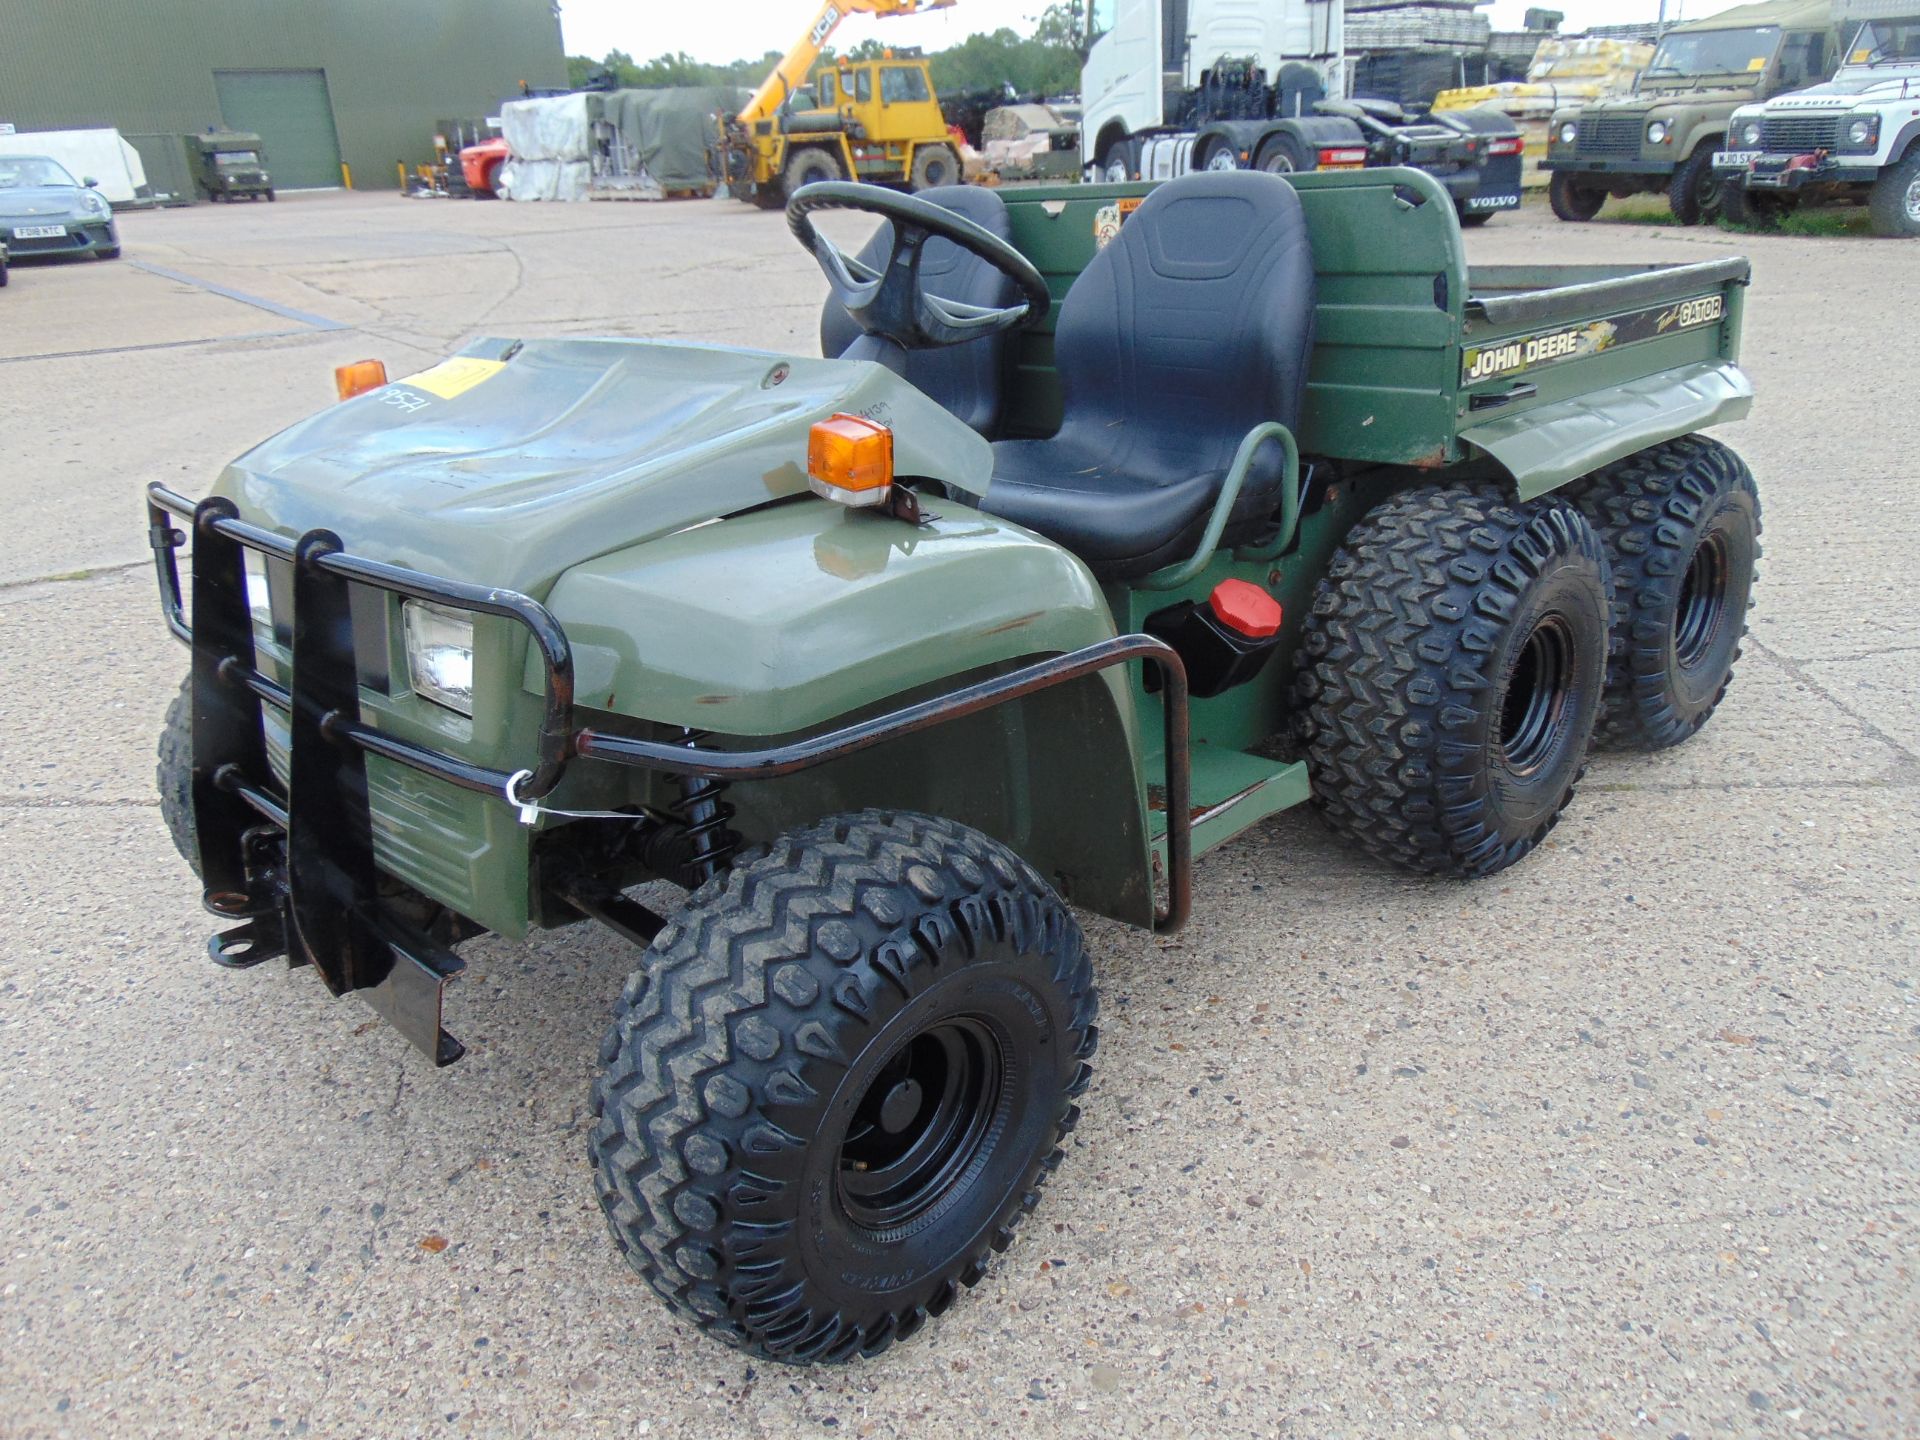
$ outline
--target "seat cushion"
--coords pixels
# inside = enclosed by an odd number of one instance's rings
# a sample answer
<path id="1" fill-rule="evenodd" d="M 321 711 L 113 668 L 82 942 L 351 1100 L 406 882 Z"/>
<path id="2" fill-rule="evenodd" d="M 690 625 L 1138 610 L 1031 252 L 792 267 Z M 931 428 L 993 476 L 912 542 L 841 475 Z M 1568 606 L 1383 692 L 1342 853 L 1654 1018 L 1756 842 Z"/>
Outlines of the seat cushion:
<path id="1" fill-rule="evenodd" d="M 1125 471 L 1109 472 L 1096 455 L 1078 455 L 1052 441 L 1002 442 L 995 447 L 995 472 L 983 508 L 1053 539 L 1081 558 L 1100 578 L 1121 578 L 1142 574 L 1188 556 L 1201 539 L 1225 470 L 1194 473 L 1168 483 L 1151 483 Z"/>
<path id="2" fill-rule="evenodd" d="M 1235 452 L 1250 429 L 1269 420 L 1297 430 L 1312 343 L 1314 272 L 1303 212 L 1292 186 L 1276 175 L 1232 170 L 1192 175 L 1158 186 L 1087 266 L 1059 310 L 1054 353 L 1062 390 L 1063 423 L 1049 440 L 1000 442 L 984 508 L 1043 533 L 1076 551 L 1102 580 L 1129 580 L 1187 555 L 1198 542 Z M 1270 441 L 1256 452 L 1222 541 L 1241 544 L 1263 530 L 1279 504 L 1284 467 L 1281 446 Z"/>
<path id="3" fill-rule="evenodd" d="M 905 352 L 903 377 L 970 427 L 990 437 L 1000 418 L 1007 332 L 952 346 Z M 1014 282 L 991 264 L 944 239 L 929 239 L 921 263 L 920 280 L 925 291 L 940 298 L 978 306 L 1005 307 L 1020 299 Z M 962 216 L 1002 239 L 1012 238 L 1004 201 L 994 192 L 973 185 L 924 189 L 916 196 Z M 821 316 L 821 354 L 830 359 L 843 355 L 862 333 L 843 307 L 829 296 Z M 876 269 L 884 263 L 892 247 L 892 223 L 883 220 L 857 257 Z"/>

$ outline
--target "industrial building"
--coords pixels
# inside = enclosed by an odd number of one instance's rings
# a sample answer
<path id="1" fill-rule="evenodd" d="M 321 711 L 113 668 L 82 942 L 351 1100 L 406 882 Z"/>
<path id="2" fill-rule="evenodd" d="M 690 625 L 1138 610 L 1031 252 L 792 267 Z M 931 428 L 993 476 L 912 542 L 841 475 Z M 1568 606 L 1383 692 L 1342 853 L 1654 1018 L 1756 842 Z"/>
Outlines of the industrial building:
<path id="1" fill-rule="evenodd" d="M 167 153 L 163 137 L 221 127 L 261 134 L 276 186 L 282 190 L 342 186 L 396 186 L 395 162 L 431 161 L 435 123 L 444 118 L 487 115 L 523 88 L 565 88 L 566 71 L 558 14 L 550 0 L 92 0 L 58 0 L 50 4 L 11 6 L 0 46 L 0 122 L 24 131 L 116 127 L 145 155 Z"/>

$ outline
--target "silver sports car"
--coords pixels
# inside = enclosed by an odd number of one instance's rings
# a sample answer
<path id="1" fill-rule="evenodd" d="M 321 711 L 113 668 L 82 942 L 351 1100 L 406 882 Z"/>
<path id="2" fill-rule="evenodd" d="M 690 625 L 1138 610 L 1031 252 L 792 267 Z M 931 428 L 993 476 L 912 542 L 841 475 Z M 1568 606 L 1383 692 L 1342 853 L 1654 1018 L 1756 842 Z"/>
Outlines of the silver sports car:
<path id="1" fill-rule="evenodd" d="M 109 203 L 93 187 L 94 181 L 76 182 L 65 168 L 50 157 L 27 155 L 0 155 L 0 234 L 14 262 L 44 255 L 96 255 L 103 259 L 117 258 L 122 250 Z"/>

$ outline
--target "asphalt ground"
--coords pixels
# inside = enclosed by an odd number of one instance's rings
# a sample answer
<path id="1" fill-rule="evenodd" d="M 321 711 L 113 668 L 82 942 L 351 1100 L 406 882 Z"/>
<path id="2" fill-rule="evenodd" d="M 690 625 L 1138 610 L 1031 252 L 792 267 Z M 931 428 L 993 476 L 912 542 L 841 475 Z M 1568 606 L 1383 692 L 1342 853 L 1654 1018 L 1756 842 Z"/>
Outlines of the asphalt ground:
<path id="1" fill-rule="evenodd" d="M 747 1362 L 674 1320 L 614 1255 L 592 1195 L 583 1144 L 595 1048 L 633 952 L 606 934 L 475 942 L 448 1008 L 469 1057 L 438 1073 L 355 1001 L 332 1003 L 310 973 L 210 966 L 196 887 L 164 837 L 153 795 L 153 738 L 185 661 L 158 621 L 139 493 L 154 478 L 198 494 L 229 456 L 330 401 L 333 366 L 372 355 L 405 374 L 480 334 L 638 333 L 811 351 L 822 282 L 777 217 L 725 202 L 546 207 L 340 195 L 127 216 L 122 262 L 19 266 L 0 302 L 0 754 L 0 1223 L 0 1434 L 23 1437 L 736 1435 L 1905 1436 L 1920 1434 L 1920 1009 L 1915 960 L 1920 928 L 1920 601 L 1915 590 L 1914 339 L 1920 327 L 1920 248 L 1502 216 L 1467 242 L 1483 261 L 1684 261 L 1742 249 L 1755 259 L 1744 356 L 1760 392 L 1752 419 L 1724 431 L 1760 476 L 1767 548 L 1752 637 L 1723 711 L 1696 741 L 1657 758 L 1601 756 L 1542 853 L 1473 885 L 1409 878 L 1346 851 L 1303 813 L 1280 817 L 1198 864 L 1194 924 L 1167 942 L 1088 920 L 1104 997 L 1098 1073 L 1066 1163 L 1012 1250 L 942 1322 L 873 1363 L 809 1372 Z"/>

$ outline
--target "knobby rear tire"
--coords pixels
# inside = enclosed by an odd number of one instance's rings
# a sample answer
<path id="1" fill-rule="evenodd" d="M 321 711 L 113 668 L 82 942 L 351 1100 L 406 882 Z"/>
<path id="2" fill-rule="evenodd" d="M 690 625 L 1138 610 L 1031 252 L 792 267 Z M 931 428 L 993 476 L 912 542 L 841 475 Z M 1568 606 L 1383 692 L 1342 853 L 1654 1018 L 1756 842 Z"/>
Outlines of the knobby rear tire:
<path id="1" fill-rule="evenodd" d="M 1677 745 L 1702 729 L 1727 692 L 1743 638 L 1760 549 L 1760 503 L 1753 475 L 1737 454 L 1713 439 L 1692 434 L 1643 450 L 1578 481 L 1563 493 L 1589 520 L 1606 545 L 1615 580 L 1615 646 L 1596 740 L 1605 748 L 1653 751 Z"/>
<path id="2" fill-rule="evenodd" d="M 1349 532 L 1317 590 L 1295 662 L 1298 722 L 1317 809 L 1333 830 L 1373 856 L 1422 873 L 1481 876 L 1503 869 L 1529 853 L 1558 821 L 1581 775 L 1603 688 L 1609 640 L 1610 579 L 1602 543 L 1577 509 L 1550 498 L 1519 505 L 1492 487 L 1429 486 L 1395 495 L 1374 508 Z"/>

